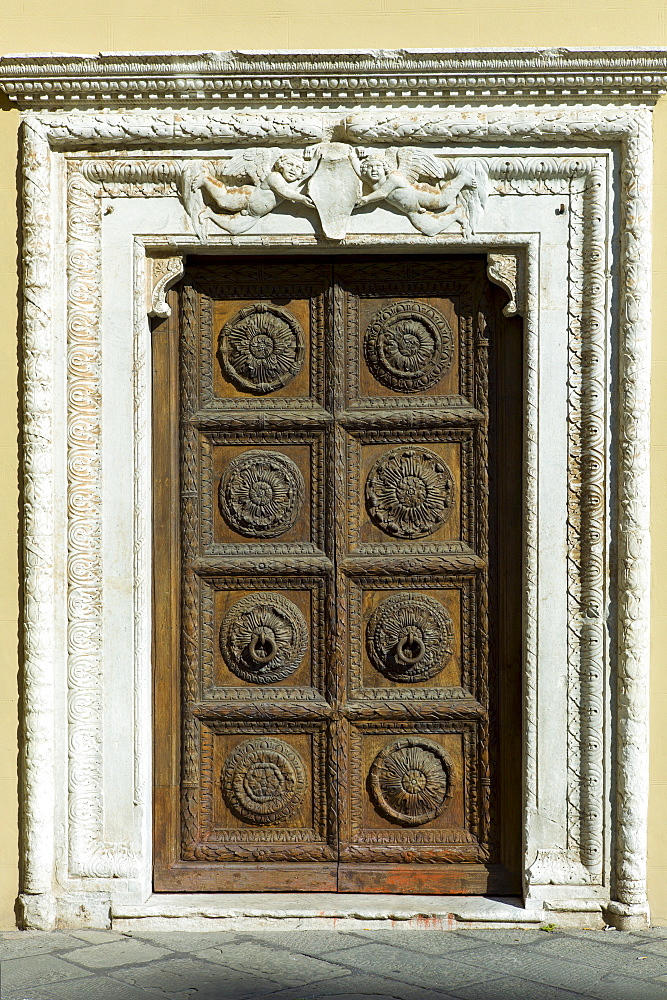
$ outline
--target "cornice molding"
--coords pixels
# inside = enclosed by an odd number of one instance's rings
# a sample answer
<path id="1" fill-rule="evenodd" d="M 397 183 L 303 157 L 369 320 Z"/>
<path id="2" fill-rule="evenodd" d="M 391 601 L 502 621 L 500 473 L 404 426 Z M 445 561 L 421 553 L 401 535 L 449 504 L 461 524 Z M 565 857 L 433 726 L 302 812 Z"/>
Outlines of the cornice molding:
<path id="1" fill-rule="evenodd" d="M 208 52 L 102 53 L 98 55 L 65 55 L 45 54 L 11 55 L 0 58 L 0 89 L 22 109 L 125 107 L 168 107 L 196 101 L 198 107 L 218 107 L 241 101 L 244 105 L 264 104 L 268 101 L 296 101 L 316 105 L 339 100 L 354 104 L 390 100 L 394 102 L 466 104 L 470 101 L 528 103 L 619 103 L 652 104 L 667 90 L 667 49 L 520 48 L 503 50 L 419 50 L 293 51 L 282 53 L 260 51 Z"/>

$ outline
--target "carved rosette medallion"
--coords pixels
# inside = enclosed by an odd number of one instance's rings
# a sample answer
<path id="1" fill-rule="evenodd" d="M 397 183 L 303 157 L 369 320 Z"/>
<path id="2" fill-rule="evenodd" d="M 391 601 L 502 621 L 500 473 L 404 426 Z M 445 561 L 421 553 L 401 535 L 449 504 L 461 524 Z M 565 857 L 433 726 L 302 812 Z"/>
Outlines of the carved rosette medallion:
<path id="1" fill-rule="evenodd" d="M 378 753 L 371 766 L 369 777 L 371 794 L 379 811 L 388 818 L 406 826 L 422 825 L 436 818 L 442 811 L 451 790 L 451 764 L 447 755 L 441 746 L 427 739 L 416 737 L 397 739 Z"/>
<path id="2" fill-rule="evenodd" d="M 415 446 L 404 446 L 388 452 L 379 457 L 369 472 L 365 489 L 367 510 L 373 523 L 387 534 L 402 538 L 413 539 L 429 535 L 447 521 L 453 508 L 455 488 L 453 475 L 445 462 L 435 453 L 423 447 Z"/>
<path id="3" fill-rule="evenodd" d="M 424 681 L 437 675 L 450 659 L 453 651 L 454 632 L 452 619 L 444 606 L 438 601 L 426 595 L 401 593 L 389 597 L 376 608 L 367 624 L 366 635 L 367 651 L 372 664 L 381 673 L 392 681 L 407 682 Z"/>
<path id="4" fill-rule="evenodd" d="M 304 797 L 306 782 L 305 767 L 299 754 L 286 742 L 270 737 L 261 737 L 247 740 L 237 746 L 228 757 L 225 763 L 222 776 L 222 788 L 224 797 L 230 809 L 244 821 L 257 825 L 268 825 L 284 821 L 299 809 Z"/>
<path id="5" fill-rule="evenodd" d="M 237 602 L 228 610 L 222 621 L 219 638 L 221 653 L 230 671 L 247 682 L 263 684 L 274 683 L 288 677 L 297 670 L 305 654 L 308 644 L 308 631 L 306 622 L 300 610 L 290 601 L 278 593 L 248 595 Z"/>
<path id="6" fill-rule="evenodd" d="M 301 369 L 305 355 L 305 339 L 302 329 L 293 315 L 283 308 L 267 303 L 257 303 L 243 308 L 230 319 L 220 331 L 218 357 L 224 374 L 237 388 L 258 395 L 268 394 L 288 384 Z"/>
<path id="7" fill-rule="evenodd" d="M 411 301 L 403 301 L 392 304 L 375 315 L 367 328 L 364 339 L 364 352 L 367 364 L 372 374 L 383 385 L 398 392 L 413 393 L 424 391 L 439 382 L 451 366 L 454 347 L 452 330 L 442 313 L 426 303 Z"/>
<path id="8" fill-rule="evenodd" d="M 248 537 L 270 538 L 280 535 L 293 526 L 298 517 L 304 501 L 305 486 L 302 474 L 296 464 L 284 454 L 267 450 L 253 449 L 232 459 L 220 480 L 219 489 L 219 504 L 222 515 L 228 525 L 235 531 Z"/>

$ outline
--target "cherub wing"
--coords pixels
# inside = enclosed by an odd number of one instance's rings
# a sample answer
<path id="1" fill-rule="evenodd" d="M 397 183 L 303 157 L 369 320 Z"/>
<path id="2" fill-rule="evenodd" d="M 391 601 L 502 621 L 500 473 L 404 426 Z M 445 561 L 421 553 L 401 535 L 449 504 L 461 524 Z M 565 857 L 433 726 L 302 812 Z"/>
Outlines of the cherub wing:
<path id="1" fill-rule="evenodd" d="M 410 147 L 397 150 L 397 169 L 413 184 L 417 183 L 420 177 L 438 181 L 444 179 L 445 174 L 443 165 L 434 155 L 426 151 Z"/>
<path id="2" fill-rule="evenodd" d="M 269 174 L 276 160 L 280 154 L 274 150 L 263 148 L 253 148 L 240 151 L 224 163 L 221 171 L 223 176 L 243 180 L 249 179 L 255 185 L 260 184 Z"/>

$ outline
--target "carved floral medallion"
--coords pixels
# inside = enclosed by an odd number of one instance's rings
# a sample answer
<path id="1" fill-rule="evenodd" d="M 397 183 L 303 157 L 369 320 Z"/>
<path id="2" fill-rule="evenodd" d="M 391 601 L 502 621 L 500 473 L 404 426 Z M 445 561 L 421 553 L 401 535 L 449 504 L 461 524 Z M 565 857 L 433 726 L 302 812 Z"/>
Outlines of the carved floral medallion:
<path id="1" fill-rule="evenodd" d="M 374 667 L 386 677 L 393 681 L 406 683 L 426 680 L 435 676 L 442 670 L 452 655 L 454 638 L 453 623 L 448 611 L 439 601 L 422 594 L 408 594 L 398 593 L 383 601 L 373 612 L 366 629 L 366 640 L 368 655 Z"/>
<path id="2" fill-rule="evenodd" d="M 379 457 L 369 472 L 365 489 L 367 510 L 373 523 L 386 533 L 397 537 L 413 539 L 429 535 L 448 520 L 454 505 L 454 478 L 447 464 L 435 453 L 422 446 L 398 447 Z"/>
<path id="3" fill-rule="evenodd" d="M 409 737 L 396 740 L 378 753 L 371 766 L 369 780 L 372 797 L 379 811 L 387 817 L 403 825 L 414 826 L 422 825 L 436 818 L 442 811 L 450 793 L 451 777 L 451 765 L 445 750 L 433 741 L 417 737 Z"/>
<path id="4" fill-rule="evenodd" d="M 425 302 L 401 301 L 392 304 L 375 315 L 367 327 L 364 339 L 364 352 L 367 364 L 374 377 L 383 385 L 396 391 L 411 393 L 424 391 L 439 382 L 451 366 L 453 355 L 453 335 L 447 320 L 439 311 Z"/>
<path id="5" fill-rule="evenodd" d="M 237 388 L 258 395 L 268 394 L 288 384 L 300 372 L 305 356 L 305 339 L 302 329 L 293 315 L 279 306 L 260 302 L 243 308 L 230 319 L 221 330 L 219 341 L 218 358 L 224 374 Z"/>
<path id="6" fill-rule="evenodd" d="M 305 486 L 302 474 L 296 464 L 284 454 L 268 450 L 254 449 L 232 459 L 220 480 L 219 489 L 219 504 L 222 515 L 226 522 L 234 531 L 249 537 L 265 538 L 279 536 L 293 526 L 299 515 L 304 501 Z"/>
<path id="7" fill-rule="evenodd" d="M 288 677 L 298 669 L 308 647 L 308 631 L 306 621 L 297 606 L 280 594 L 271 593 L 250 594 L 233 605 L 227 612 L 222 621 L 219 638 L 221 653 L 230 671 L 247 682 L 263 684 L 274 683 Z"/>
<path id="8" fill-rule="evenodd" d="M 303 762 L 298 753 L 286 742 L 272 737 L 260 737 L 247 740 L 240 744 L 230 753 L 223 768 L 222 781 L 223 795 L 230 809 L 244 821 L 259 825 L 267 825 L 282 822 L 298 810 L 303 800 L 306 786 L 306 774 Z"/>

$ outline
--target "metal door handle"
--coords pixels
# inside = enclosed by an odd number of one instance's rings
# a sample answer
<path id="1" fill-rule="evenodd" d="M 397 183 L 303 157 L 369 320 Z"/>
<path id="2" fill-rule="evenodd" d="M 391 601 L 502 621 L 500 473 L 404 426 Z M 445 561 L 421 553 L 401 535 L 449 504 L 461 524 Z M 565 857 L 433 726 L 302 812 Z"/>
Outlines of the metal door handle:
<path id="1" fill-rule="evenodd" d="M 260 629 L 252 635 L 249 645 L 248 650 L 250 658 L 255 662 L 261 665 L 267 665 L 276 655 L 278 650 L 276 642 L 270 634 L 264 629 Z"/>
<path id="2" fill-rule="evenodd" d="M 396 648 L 396 655 L 398 660 L 407 665 L 413 665 L 419 662 L 424 657 L 426 650 L 425 644 L 419 634 L 414 629 L 408 629 L 406 633 L 400 638 Z"/>

